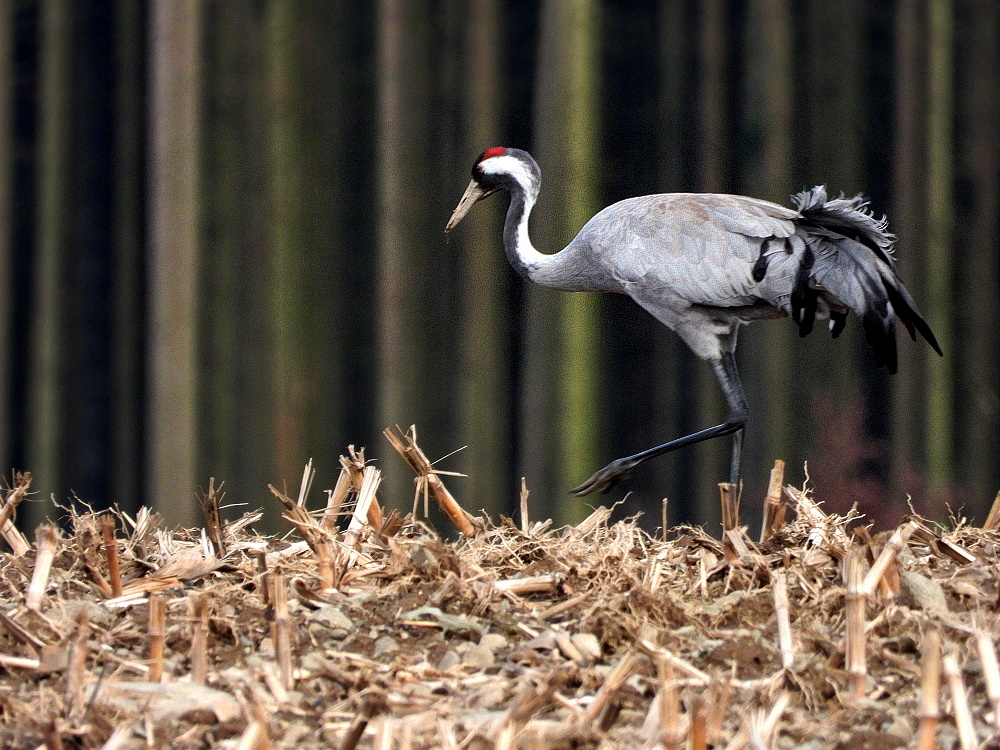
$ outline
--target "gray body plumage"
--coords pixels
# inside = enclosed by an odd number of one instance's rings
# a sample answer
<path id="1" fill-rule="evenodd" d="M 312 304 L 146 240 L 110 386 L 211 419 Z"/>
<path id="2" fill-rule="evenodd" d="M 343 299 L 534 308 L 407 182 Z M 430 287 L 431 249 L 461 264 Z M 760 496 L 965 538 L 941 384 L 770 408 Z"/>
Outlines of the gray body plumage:
<path id="1" fill-rule="evenodd" d="M 850 311 L 860 318 L 877 365 L 896 371 L 895 321 L 899 319 L 914 340 L 918 331 L 940 355 L 940 348 L 894 269 L 893 242 L 885 221 L 874 218 L 862 197 L 829 199 L 822 185 L 793 196 L 794 208 L 741 195 L 678 193 L 641 196 L 620 201 L 596 213 L 562 251 L 548 255 L 535 251 L 528 235 L 528 219 L 541 185 L 540 172 L 533 158 L 523 150 L 496 148 L 485 152 L 473 167 L 473 179 L 445 229 L 454 228 L 475 202 L 501 189 L 512 195 L 504 227 L 504 246 L 511 264 L 526 278 L 545 287 L 566 291 L 600 291 L 626 294 L 681 337 L 697 356 L 709 361 L 726 397 L 729 411 L 724 423 L 611 463 L 574 491 L 581 494 L 613 484 L 639 463 L 659 454 L 718 435 L 734 434 L 731 482 L 738 482 L 743 428 L 748 410 L 733 356 L 739 326 L 757 320 L 790 316 L 804 337 L 818 320 L 829 320 L 833 336 L 840 334 Z"/>
<path id="2" fill-rule="evenodd" d="M 798 209 L 740 195 L 679 193 L 651 195 L 621 200 L 596 214 L 561 253 L 563 262 L 540 265 L 530 277 L 545 286 L 568 291 L 607 291 L 627 294 L 664 324 L 676 331 L 701 359 L 720 358 L 722 346 L 734 347 L 736 326 L 759 319 L 794 317 L 805 335 L 813 320 L 841 319 L 849 310 L 863 319 L 878 360 L 894 371 L 893 296 L 906 302 L 903 321 L 916 324 L 914 306 L 893 268 L 892 235 L 866 211 L 862 198 L 828 200 L 822 186 L 796 196 Z M 801 314 L 792 303 L 797 289 L 806 299 Z"/>

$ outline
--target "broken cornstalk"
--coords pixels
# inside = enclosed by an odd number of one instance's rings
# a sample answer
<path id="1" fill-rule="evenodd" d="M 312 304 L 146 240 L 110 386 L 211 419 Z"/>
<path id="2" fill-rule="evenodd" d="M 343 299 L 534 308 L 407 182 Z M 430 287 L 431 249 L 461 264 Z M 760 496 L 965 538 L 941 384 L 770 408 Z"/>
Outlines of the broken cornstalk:
<path id="1" fill-rule="evenodd" d="M 111 592 L 112 597 L 118 597 L 122 595 L 122 582 L 119 564 L 115 531 L 115 519 L 110 513 L 106 513 L 101 516 L 101 525 L 103 545 L 108 566 Z"/>
<path id="2" fill-rule="evenodd" d="M 38 609 L 44 597 L 53 561 L 58 547 L 59 533 L 56 527 L 51 524 L 43 524 L 36 529 L 36 541 L 37 549 L 33 573 L 25 599 L 25 606 L 29 609 Z"/>
<path id="3" fill-rule="evenodd" d="M 916 746 L 918 750 L 931 750 L 936 747 L 937 727 L 940 713 L 939 702 L 941 662 L 941 639 L 937 630 L 931 630 L 924 635 L 921 647 L 922 660 L 919 717 L 919 731 Z"/>
<path id="4" fill-rule="evenodd" d="M 385 429 L 383 433 L 393 447 L 397 451 L 416 474 L 417 493 L 431 496 L 458 530 L 466 537 L 473 537 L 484 527 L 481 521 L 473 517 L 460 506 L 445 486 L 439 475 L 455 473 L 436 470 L 417 444 L 415 427 L 411 426 L 405 434 L 398 427 Z"/>
<path id="5" fill-rule="evenodd" d="M 148 635 L 147 660 L 149 669 L 147 679 L 152 682 L 160 682 L 163 672 L 163 654 L 166 631 L 165 622 L 165 601 L 162 595 L 155 593 L 149 595 L 148 606 Z"/>
<path id="6" fill-rule="evenodd" d="M 849 695 L 852 701 L 858 701 L 865 697 L 867 678 L 865 612 L 867 598 L 863 584 L 864 576 L 862 565 L 864 549 L 856 546 L 850 549 L 844 563 L 844 576 L 846 588 L 846 658 L 850 687 Z"/>
<path id="7" fill-rule="evenodd" d="M 8 492 L 0 509 L 0 532 L 10 547 L 15 557 L 20 557 L 30 550 L 30 545 L 25 537 L 15 526 L 12 519 L 17 506 L 24 500 L 27 495 L 32 477 L 31 472 L 15 473 L 13 489 Z"/>
<path id="8" fill-rule="evenodd" d="M 784 476 L 785 462 L 779 459 L 775 461 L 775 465 L 771 471 L 769 485 L 763 508 L 763 518 L 760 539 L 761 544 L 766 541 L 785 524 L 785 507 L 782 497 L 782 488 Z"/>

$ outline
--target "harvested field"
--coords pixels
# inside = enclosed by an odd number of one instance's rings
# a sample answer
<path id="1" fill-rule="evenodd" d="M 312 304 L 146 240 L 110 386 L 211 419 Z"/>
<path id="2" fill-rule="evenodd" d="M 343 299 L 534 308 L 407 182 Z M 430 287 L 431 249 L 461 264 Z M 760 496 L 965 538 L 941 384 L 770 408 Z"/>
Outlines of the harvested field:
<path id="1" fill-rule="evenodd" d="M 459 541 L 446 541 L 422 523 L 381 509 L 377 500 L 378 472 L 352 451 L 325 509 L 307 512 L 308 469 L 298 499 L 278 495 L 294 533 L 283 539 L 254 534 L 258 512 L 226 525 L 219 520 L 214 486 L 205 499 L 206 529 L 164 529 L 156 515 L 73 513 L 67 531 L 44 525 L 30 546 L 4 523 L 7 550 L 0 558 L 0 746 L 7 748 L 610 748 L 1000 748 L 1000 682 L 994 646 L 1000 633 L 997 514 L 980 530 L 957 520 L 946 530 L 912 517 L 892 532 L 870 537 L 857 519 L 826 515 L 806 491 L 772 482 L 765 539 L 739 526 L 736 503 L 728 502 L 723 540 L 686 526 L 654 539 L 629 520 L 610 523 L 610 511 L 601 508 L 575 527 L 555 528 L 547 521 L 472 518 L 455 504 L 446 512 L 464 532 Z M 393 434 L 394 443 L 421 478 L 418 483 L 438 503 L 454 503 L 410 436 Z M 22 477 L 6 495 L 6 506 L 23 498 L 30 478 Z"/>

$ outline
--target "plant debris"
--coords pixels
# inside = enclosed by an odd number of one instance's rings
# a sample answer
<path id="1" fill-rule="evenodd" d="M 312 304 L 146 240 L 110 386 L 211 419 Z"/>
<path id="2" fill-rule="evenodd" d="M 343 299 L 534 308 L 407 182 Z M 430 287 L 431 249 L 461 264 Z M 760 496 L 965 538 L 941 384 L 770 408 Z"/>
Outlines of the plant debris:
<path id="1" fill-rule="evenodd" d="M 390 437 L 417 474 L 418 490 L 447 505 L 461 538 L 449 542 L 411 514 L 385 513 L 377 496 L 378 471 L 352 448 L 324 508 L 306 508 L 313 471 L 307 465 L 298 499 L 273 490 L 295 535 L 271 538 L 252 531 L 261 511 L 227 523 L 220 518 L 214 481 L 205 500 L 206 529 L 166 529 L 154 513 L 72 512 L 63 531 L 44 524 L 32 546 L 5 531 L 9 552 L 0 553 L 0 746 L 7 748 L 433 748 L 793 748 L 1000 747 L 1000 670 L 997 665 L 1000 534 L 956 520 L 946 529 L 912 516 L 892 532 L 872 535 L 856 516 L 827 515 L 806 489 L 782 488 L 780 465 L 772 477 L 761 541 L 753 542 L 738 520 L 739 494 L 724 487 L 728 523 L 721 541 L 699 528 L 678 527 L 653 539 L 631 519 L 611 523 L 609 509 L 599 508 L 580 524 L 560 528 L 527 518 L 528 491 L 522 488 L 520 523 L 472 516 L 461 508 L 408 434 Z M 23 499 L 30 478 L 18 477 L 0 509 Z"/>

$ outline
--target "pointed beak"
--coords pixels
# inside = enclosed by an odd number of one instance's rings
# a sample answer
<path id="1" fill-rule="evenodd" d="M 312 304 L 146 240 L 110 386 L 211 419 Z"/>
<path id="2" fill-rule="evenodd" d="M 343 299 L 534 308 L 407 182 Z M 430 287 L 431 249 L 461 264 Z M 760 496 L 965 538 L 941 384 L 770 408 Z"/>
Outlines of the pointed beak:
<path id="1" fill-rule="evenodd" d="M 452 214 L 444 230 L 445 234 L 449 232 L 458 225 L 474 204 L 491 194 L 492 192 L 483 189 L 475 180 L 471 180 L 466 190 Z"/>

